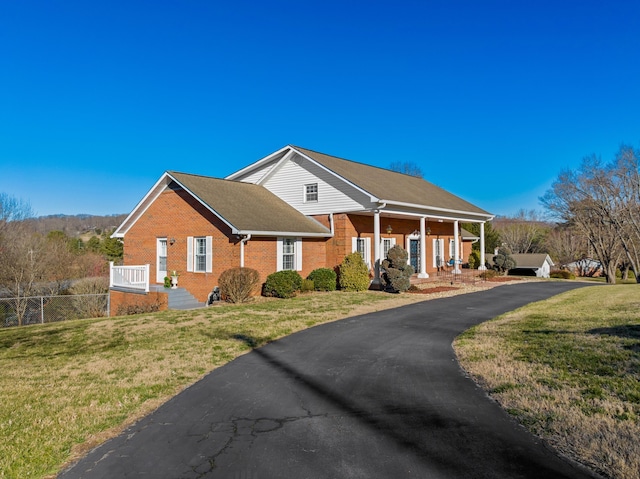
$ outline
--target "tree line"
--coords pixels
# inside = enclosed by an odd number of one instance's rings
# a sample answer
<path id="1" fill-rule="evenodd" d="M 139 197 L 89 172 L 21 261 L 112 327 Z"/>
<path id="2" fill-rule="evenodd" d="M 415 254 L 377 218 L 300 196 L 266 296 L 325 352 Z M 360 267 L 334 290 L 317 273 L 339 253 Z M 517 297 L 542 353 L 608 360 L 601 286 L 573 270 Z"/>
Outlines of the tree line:
<path id="1" fill-rule="evenodd" d="M 600 272 L 609 283 L 615 283 L 618 276 L 626 280 L 631 270 L 639 283 L 640 250 L 640 150 L 623 144 L 612 159 L 608 162 L 595 155 L 585 157 L 577 169 L 561 171 L 551 187 L 540 200 L 545 212 L 544 216 L 534 210 L 526 211 L 522 210 L 512 217 L 498 217 L 485 225 L 486 254 L 493 254 L 499 247 L 512 254 L 521 253 L 547 253 L 560 268 L 571 263 L 576 264 L 579 274 L 586 277 Z M 478 224 L 465 224 L 464 228 L 478 236 L 480 228 Z M 479 244 L 475 243 L 473 248 L 477 251 Z"/>
<path id="2" fill-rule="evenodd" d="M 63 230 L 55 230 L 43 231 L 42 224 L 34 217 L 29 203 L 0 192 L 0 297 L 26 297 L 40 295 L 55 295 L 68 292 L 74 280 L 85 278 L 108 278 L 108 261 L 121 261 L 123 253 L 122 243 L 118 240 L 110 237 L 112 231 L 93 227 L 86 241 L 76 234 L 71 235 Z M 93 284 L 106 292 L 109 283 L 102 281 Z M 106 222 L 114 223 L 114 218 L 109 217 Z M 96 217 L 92 217 L 91 224 L 95 224 Z M 57 217 L 68 219 L 72 217 Z"/>

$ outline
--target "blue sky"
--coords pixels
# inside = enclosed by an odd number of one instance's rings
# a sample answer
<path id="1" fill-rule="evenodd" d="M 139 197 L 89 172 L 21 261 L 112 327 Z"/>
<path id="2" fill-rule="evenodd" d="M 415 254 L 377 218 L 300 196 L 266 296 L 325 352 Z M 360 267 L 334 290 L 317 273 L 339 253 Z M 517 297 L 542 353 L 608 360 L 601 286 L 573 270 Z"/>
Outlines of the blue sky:
<path id="1" fill-rule="evenodd" d="M 621 144 L 640 145 L 639 1 L 557 1 L 312 1 L 58 1 L 8 0 L 0 3 L 0 191 L 30 203 L 35 214 L 128 214 L 166 170 L 223 177 L 289 144 L 387 168 L 395 161 L 410 161 L 420 166 L 426 179 L 497 215 L 512 215 L 521 208 L 542 210 L 538 200 L 563 168 L 576 168 L 584 156 L 596 154 L 610 160 Z"/>

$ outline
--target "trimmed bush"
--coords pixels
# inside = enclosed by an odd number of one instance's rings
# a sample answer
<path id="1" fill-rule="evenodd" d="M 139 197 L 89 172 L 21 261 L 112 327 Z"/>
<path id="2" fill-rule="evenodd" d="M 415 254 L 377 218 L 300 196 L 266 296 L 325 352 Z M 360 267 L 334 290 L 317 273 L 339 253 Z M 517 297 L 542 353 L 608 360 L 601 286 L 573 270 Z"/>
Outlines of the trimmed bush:
<path id="1" fill-rule="evenodd" d="M 410 278 L 414 272 L 414 268 L 408 263 L 408 254 L 406 250 L 399 245 L 395 245 L 387 252 L 387 257 L 382 263 L 383 272 L 382 277 L 383 282 L 387 291 L 393 292 L 397 293 L 407 291 L 411 285 Z"/>
<path id="2" fill-rule="evenodd" d="M 480 265 L 480 255 L 478 251 L 472 251 L 469 256 L 468 260 L 468 264 L 470 269 L 477 269 Z"/>
<path id="3" fill-rule="evenodd" d="M 550 272 L 550 278 L 563 279 L 575 279 L 575 275 L 569 271 L 567 270 L 554 270 Z"/>
<path id="4" fill-rule="evenodd" d="M 236 267 L 224 271 L 220 276 L 219 281 L 220 295 L 223 300 L 233 303 L 242 303 L 246 302 L 251 298 L 259 283 L 259 274 L 257 270 L 249 268 L 240 267 Z"/>
<path id="5" fill-rule="evenodd" d="M 314 270 L 309 274 L 307 279 L 312 280 L 314 283 L 315 290 L 320 291 L 332 291 L 336 290 L 337 278 L 337 274 L 334 270 L 327 268 L 319 268 Z"/>
<path id="6" fill-rule="evenodd" d="M 487 269 L 480 274 L 480 278 L 485 280 L 489 279 L 494 278 L 498 275 L 498 272 L 495 270 L 491 269 Z"/>
<path id="7" fill-rule="evenodd" d="M 263 290 L 263 295 L 266 296 L 282 298 L 290 298 L 296 296 L 297 292 L 300 291 L 302 284 L 302 278 L 298 272 L 289 270 L 283 270 L 269 275 L 266 280 Z"/>
<path id="8" fill-rule="evenodd" d="M 369 269 L 359 253 L 355 252 L 345 256 L 339 268 L 339 285 L 342 290 L 349 291 L 364 291 L 368 289 L 370 284 L 369 273 Z"/>
<path id="9" fill-rule="evenodd" d="M 315 285 L 313 280 L 307 278 L 302 280 L 301 288 L 301 292 L 310 292 L 315 290 Z"/>

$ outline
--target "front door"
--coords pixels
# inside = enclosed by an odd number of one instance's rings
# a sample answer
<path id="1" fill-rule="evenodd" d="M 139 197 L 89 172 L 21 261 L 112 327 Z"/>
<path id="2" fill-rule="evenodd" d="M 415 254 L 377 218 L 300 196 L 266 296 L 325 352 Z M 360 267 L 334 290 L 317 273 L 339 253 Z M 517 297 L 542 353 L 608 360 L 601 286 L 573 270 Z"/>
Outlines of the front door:
<path id="1" fill-rule="evenodd" d="M 413 268 L 415 272 L 419 272 L 420 256 L 420 239 L 409 239 L 409 249 L 410 263 Z"/>
<path id="2" fill-rule="evenodd" d="M 157 262 L 156 269 L 157 273 L 156 282 L 159 283 L 163 283 L 164 279 L 167 275 L 167 238 L 157 238 Z"/>

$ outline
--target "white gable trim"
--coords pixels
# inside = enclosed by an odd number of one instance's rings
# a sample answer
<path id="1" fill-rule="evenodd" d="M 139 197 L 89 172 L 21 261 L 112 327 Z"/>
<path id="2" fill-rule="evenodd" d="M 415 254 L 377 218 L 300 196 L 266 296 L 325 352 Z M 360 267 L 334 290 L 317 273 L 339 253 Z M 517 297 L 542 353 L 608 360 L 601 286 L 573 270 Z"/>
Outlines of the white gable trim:
<path id="1" fill-rule="evenodd" d="M 289 147 L 299 155 L 315 165 L 319 168 L 325 171 L 344 182 L 346 184 L 357 190 L 365 195 L 369 196 L 371 202 L 378 202 L 385 201 L 378 198 L 362 188 L 346 179 L 303 153 L 292 147 Z"/>
<path id="2" fill-rule="evenodd" d="M 229 222 L 217 212 L 198 197 L 168 172 L 165 172 L 152 188 L 149 191 L 112 235 L 115 238 L 123 238 L 130 229 L 169 185 L 173 181 L 208 210 L 212 213 L 231 229 L 233 234 L 238 234 L 237 228 Z"/>
<path id="3" fill-rule="evenodd" d="M 285 146 L 279 150 L 256 162 L 240 170 L 225 177 L 225 179 L 234 180 L 240 177 L 244 176 L 254 170 L 259 168 L 273 160 L 273 158 L 277 156 L 288 149 L 292 148 L 289 146 Z"/>
<path id="4" fill-rule="evenodd" d="M 294 154 L 294 150 L 290 150 L 272 167 L 267 171 L 263 177 L 258 180 L 256 184 L 260 185 L 264 185 L 271 177 L 280 170 L 285 163 L 289 161 Z"/>

